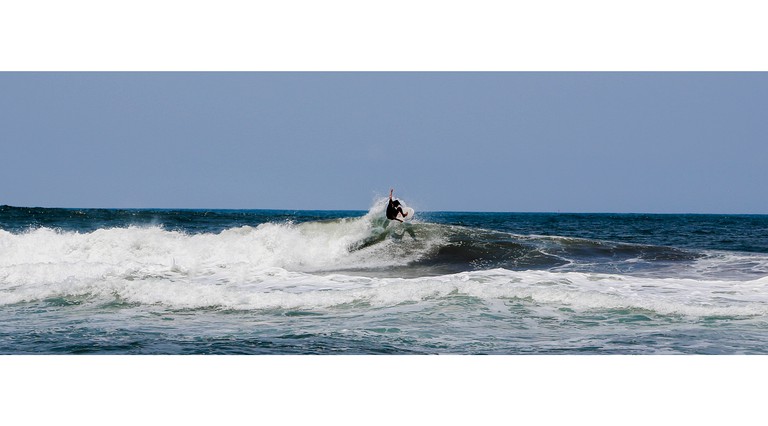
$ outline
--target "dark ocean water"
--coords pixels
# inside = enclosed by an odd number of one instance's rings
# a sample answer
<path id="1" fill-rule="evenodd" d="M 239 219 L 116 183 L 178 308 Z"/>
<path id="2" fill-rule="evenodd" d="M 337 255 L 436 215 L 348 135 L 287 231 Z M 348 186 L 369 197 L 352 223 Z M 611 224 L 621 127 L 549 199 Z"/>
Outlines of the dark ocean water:
<path id="1" fill-rule="evenodd" d="M 768 216 L 417 212 L 413 221 L 402 224 L 385 220 L 382 201 L 367 211 L 163 210 L 63 209 L 0 207 L 0 354 L 767 354 L 768 345 Z"/>

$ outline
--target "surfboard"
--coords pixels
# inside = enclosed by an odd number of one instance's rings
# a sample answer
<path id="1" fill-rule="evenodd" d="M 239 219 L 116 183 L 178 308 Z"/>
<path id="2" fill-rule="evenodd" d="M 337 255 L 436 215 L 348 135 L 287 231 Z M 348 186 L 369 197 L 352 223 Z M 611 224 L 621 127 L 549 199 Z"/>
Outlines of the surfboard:
<path id="1" fill-rule="evenodd" d="M 402 209 L 404 213 L 407 213 L 407 216 L 404 217 L 398 213 L 397 219 L 398 218 L 404 221 L 409 221 L 413 219 L 415 212 L 413 208 L 408 207 L 403 204 L 401 204 Z"/>

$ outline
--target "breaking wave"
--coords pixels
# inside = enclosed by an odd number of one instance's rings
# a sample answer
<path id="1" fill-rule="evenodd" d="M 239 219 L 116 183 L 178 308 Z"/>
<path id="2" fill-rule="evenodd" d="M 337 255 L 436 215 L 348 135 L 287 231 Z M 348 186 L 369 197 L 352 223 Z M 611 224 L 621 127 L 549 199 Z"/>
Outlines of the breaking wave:
<path id="1" fill-rule="evenodd" d="M 216 233 L 188 233 L 156 226 L 134 226 L 99 229 L 86 233 L 43 227 L 17 232 L 0 231 L 0 305 L 43 300 L 73 303 L 121 301 L 127 303 L 167 306 L 176 309 L 327 309 L 346 306 L 389 306 L 450 297 L 522 300 L 534 304 L 550 304 L 571 309 L 640 309 L 659 313 L 700 316 L 768 314 L 768 293 L 765 278 L 726 277 L 728 269 L 743 270 L 747 264 L 755 274 L 768 271 L 765 255 L 724 255 L 713 252 L 696 252 L 674 248 L 561 237 L 524 235 L 418 221 L 403 224 L 383 219 L 383 203 L 378 202 L 364 216 L 297 223 L 288 220 L 226 229 Z"/>

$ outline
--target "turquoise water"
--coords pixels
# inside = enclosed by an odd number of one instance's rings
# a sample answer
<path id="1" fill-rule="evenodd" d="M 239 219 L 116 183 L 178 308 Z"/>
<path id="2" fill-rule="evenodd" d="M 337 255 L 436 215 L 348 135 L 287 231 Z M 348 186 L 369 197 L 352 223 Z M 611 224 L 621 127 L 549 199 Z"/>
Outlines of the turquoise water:
<path id="1" fill-rule="evenodd" d="M 0 354 L 660 354 L 768 354 L 766 334 L 768 327 L 768 216 L 418 212 L 411 223 L 388 222 L 383 216 L 384 202 L 366 211 L 112 210 L 0 207 Z"/>

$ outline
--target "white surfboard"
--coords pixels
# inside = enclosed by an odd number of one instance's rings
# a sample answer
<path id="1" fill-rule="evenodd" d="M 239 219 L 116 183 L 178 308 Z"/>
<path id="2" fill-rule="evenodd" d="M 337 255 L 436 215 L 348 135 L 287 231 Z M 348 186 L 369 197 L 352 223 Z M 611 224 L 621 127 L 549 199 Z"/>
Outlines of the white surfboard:
<path id="1" fill-rule="evenodd" d="M 403 212 L 407 214 L 407 216 L 402 216 L 402 215 L 398 213 L 397 219 L 398 218 L 404 221 L 408 221 L 413 219 L 415 212 L 413 208 L 408 207 L 401 203 L 401 205 Z"/>

